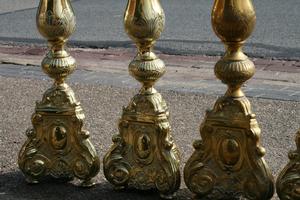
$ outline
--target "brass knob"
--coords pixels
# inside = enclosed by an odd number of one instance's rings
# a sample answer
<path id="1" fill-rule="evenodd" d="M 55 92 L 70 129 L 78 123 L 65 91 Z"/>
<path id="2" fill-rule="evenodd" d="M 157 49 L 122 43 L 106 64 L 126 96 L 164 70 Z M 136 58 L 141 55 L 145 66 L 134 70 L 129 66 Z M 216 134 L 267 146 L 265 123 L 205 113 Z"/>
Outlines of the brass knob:
<path id="1" fill-rule="evenodd" d="M 235 97 L 241 97 L 245 95 L 240 88 L 242 84 L 253 76 L 255 72 L 255 67 L 252 61 L 249 60 L 247 56 L 243 53 L 242 48 L 245 40 L 250 36 L 254 29 L 256 21 L 255 11 L 253 6 L 251 0 L 215 0 L 212 12 L 212 25 L 215 32 L 225 45 L 226 49 L 226 52 L 222 59 L 215 65 L 215 73 L 218 78 L 228 85 L 227 95 Z"/>
<path id="2" fill-rule="evenodd" d="M 136 43 L 138 49 L 138 53 L 135 59 L 130 63 L 129 68 L 130 74 L 134 77 L 139 81 L 143 83 L 144 88 L 151 88 L 154 84 L 165 72 L 165 66 L 164 62 L 157 57 L 152 51 L 152 48 L 157 39 L 159 38 L 164 28 L 165 22 L 165 16 L 159 0 L 128 0 L 127 8 L 125 12 L 124 21 L 125 29 L 130 38 Z"/>
<path id="3" fill-rule="evenodd" d="M 41 35 L 47 39 L 51 48 L 47 55 L 44 59 L 42 63 L 42 68 L 50 77 L 55 79 L 57 83 L 62 83 L 67 76 L 75 70 L 76 64 L 75 59 L 68 54 L 64 49 L 64 46 L 67 40 L 75 30 L 76 23 L 74 13 L 71 5 L 69 0 L 41 0 L 39 6 L 36 19 L 37 27 Z"/>

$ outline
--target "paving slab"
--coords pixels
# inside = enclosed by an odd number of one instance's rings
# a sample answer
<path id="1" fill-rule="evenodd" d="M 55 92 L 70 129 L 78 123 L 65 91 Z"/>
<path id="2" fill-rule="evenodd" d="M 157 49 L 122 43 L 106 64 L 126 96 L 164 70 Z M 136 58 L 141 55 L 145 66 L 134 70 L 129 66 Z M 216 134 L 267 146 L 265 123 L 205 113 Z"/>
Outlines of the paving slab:
<path id="1" fill-rule="evenodd" d="M 140 86 L 128 73 L 128 65 L 135 55 L 135 48 L 129 48 L 90 49 L 86 48 L 70 48 L 69 51 L 78 60 L 78 69 L 71 77 L 71 81 L 79 82 L 94 83 L 117 86 L 124 85 L 135 88 Z M 158 55 L 165 61 L 167 68 L 167 72 L 157 84 L 158 88 L 160 88 L 177 91 L 187 91 L 206 94 L 222 95 L 227 87 L 218 80 L 217 80 L 214 74 L 214 65 L 221 58 L 213 56 L 191 55 L 187 56 L 179 55 L 170 55 L 157 51 Z M 251 58 L 254 62 L 256 66 L 256 73 L 253 78 L 244 85 L 244 89 L 249 97 L 256 97 L 283 100 L 300 101 L 300 81 L 299 77 L 300 69 L 300 62 L 296 61 L 282 61 L 267 59 Z M 0 46 L 0 63 L 5 64 L 0 66 L 0 74 L 4 76 L 11 76 L 15 77 L 22 76 L 36 76 L 39 78 L 46 78 L 39 66 L 46 52 L 46 48 L 42 46 L 30 45 L 32 46 Z"/>

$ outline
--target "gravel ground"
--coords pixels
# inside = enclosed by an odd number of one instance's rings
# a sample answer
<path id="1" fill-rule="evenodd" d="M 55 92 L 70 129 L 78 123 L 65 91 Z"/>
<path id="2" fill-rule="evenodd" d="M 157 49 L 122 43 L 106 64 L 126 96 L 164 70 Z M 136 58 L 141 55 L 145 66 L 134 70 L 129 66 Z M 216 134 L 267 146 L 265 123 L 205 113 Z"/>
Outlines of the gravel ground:
<path id="1" fill-rule="evenodd" d="M 156 193 L 131 191 L 123 192 L 114 192 L 110 184 L 105 181 L 102 169 L 96 178 L 98 183 L 96 186 L 90 189 L 84 189 L 76 187 L 72 184 L 64 184 L 49 182 L 33 186 L 27 185 L 17 166 L 17 154 L 25 140 L 25 130 L 31 126 L 30 117 L 34 110 L 34 101 L 41 99 L 42 94 L 51 83 L 47 80 L 41 80 L 17 78 L 9 78 L 0 76 L 0 111 L 1 115 L 0 126 L 0 199 L 20 199 L 24 200 L 31 199 L 48 199 L 46 200 L 71 199 L 75 200 L 84 199 L 106 199 L 123 200 L 127 199 L 134 200 L 140 199 L 151 200 L 160 198 Z M 131 89 L 105 86 L 97 84 L 89 84 L 73 83 L 72 86 L 84 109 L 86 117 L 85 126 L 91 133 L 91 139 L 96 148 L 101 160 L 111 143 L 111 136 L 117 132 L 117 120 L 121 114 L 122 106 L 126 105 L 137 90 Z M 275 176 L 283 168 L 287 161 L 287 152 L 295 148 L 294 139 L 294 135 L 299 127 L 300 121 L 300 102 L 294 102 L 251 98 L 253 109 L 256 114 L 262 130 L 262 142 L 267 151 L 265 158 Z M 171 115 L 171 123 L 173 131 L 173 135 L 182 153 L 182 168 L 192 152 L 192 142 L 199 137 L 198 127 L 204 116 L 205 110 L 212 107 L 216 99 L 216 96 L 208 96 L 196 93 L 167 91 L 160 91 L 169 103 Z M 182 188 L 178 193 L 178 199 L 191 199 L 192 195 L 186 188 L 182 181 Z"/>

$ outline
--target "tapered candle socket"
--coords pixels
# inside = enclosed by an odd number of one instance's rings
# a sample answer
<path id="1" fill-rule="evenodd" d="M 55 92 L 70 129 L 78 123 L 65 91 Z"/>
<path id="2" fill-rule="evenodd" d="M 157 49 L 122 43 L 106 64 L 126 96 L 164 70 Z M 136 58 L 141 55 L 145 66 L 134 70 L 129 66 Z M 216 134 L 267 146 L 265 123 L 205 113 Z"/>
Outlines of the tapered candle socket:
<path id="1" fill-rule="evenodd" d="M 289 153 L 289 157 L 290 161 L 289 162 L 286 166 L 281 172 L 278 177 L 276 185 L 277 190 L 276 190 L 278 195 L 281 200 L 299 200 L 300 198 L 300 130 L 299 130 L 296 135 L 295 141 L 296 143 L 297 148 L 296 150 Z"/>
<path id="2" fill-rule="evenodd" d="M 260 144 L 260 130 L 255 116 L 252 112 L 250 103 L 241 89 L 241 86 L 254 75 L 255 69 L 254 65 L 242 51 L 242 47 L 245 41 L 250 35 L 254 29 L 256 17 L 254 9 L 250 0 L 215 0 L 212 13 L 212 22 L 213 28 L 217 35 L 226 46 L 226 52 L 222 59 L 218 61 L 215 67 L 215 74 L 224 83 L 228 85 L 228 89 L 224 96 L 220 97 L 212 110 L 206 112 L 206 116 L 200 128 L 200 132 L 202 140 L 195 141 L 193 145 L 195 150 L 185 166 L 184 173 L 185 182 L 188 188 L 200 198 L 217 200 L 222 199 L 237 199 L 266 200 L 272 198 L 274 191 L 274 187 L 273 178 L 268 167 L 263 158 L 265 154 L 265 150 Z"/>
<path id="3" fill-rule="evenodd" d="M 89 132 L 82 129 L 83 125 L 84 115 L 80 104 L 76 99 L 73 91 L 64 81 L 67 76 L 74 71 L 76 66 L 75 59 L 68 54 L 64 49 L 65 43 L 70 35 L 74 32 L 75 26 L 75 17 L 69 0 L 41 0 L 39 6 L 37 16 L 37 25 L 39 32 L 49 41 L 50 49 L 46 56 L 42 62 L 42 67 L 45 73 L 54 79 L 54 85 L 45 92 L 42 101 L 37 102 L 35 112 L 32 117 L 33 128 L 28 129 L 26 132 L 28 138 L 26 142 L 23 146 L 19 154 L 18 164 L 21 170 L 26 176 L 26 180 L 30 183 L 37 183 L 47 176 L 68 181 L 72 180 L 75 177 L 82 180 L 81 186 L 92 186 L 94 183 L 91 179 L 99 172 L 100 162 L 95 150 L 89 139 Z"/>
<path id="4" fill-rule="evenodd" d="M 117 189 L 132 188 L 143 190 L 156 189 L 160 192 L 161 197 L 170 199 L 179 188 L 180 184 L 179 157 L 178 149 L 174 143 L 170 132 L 169 115 L 167 104 L 160 94 L 153 87 L 154 83 L 165 73 L 165 67 L 164 62 L 157 57 L 152 51 L 152 46 L 159 37 L 163 29 L 165 21 L 165 17 L 159 0 L 129 0 L 125 14 L 124 21 L 126 31 L 130 37 L 136 43 L 138 50 L 137 57 L 129 64 L 129 73 L 142 84 L 142 89 L 135 95 L 127 107 L 123 109 L 123 113 L 119 123 L 119 133 L 113 137 L 113 144 L 111 148 L 104 158 L 104 174 L 108 181 L 114 185 Z"/>

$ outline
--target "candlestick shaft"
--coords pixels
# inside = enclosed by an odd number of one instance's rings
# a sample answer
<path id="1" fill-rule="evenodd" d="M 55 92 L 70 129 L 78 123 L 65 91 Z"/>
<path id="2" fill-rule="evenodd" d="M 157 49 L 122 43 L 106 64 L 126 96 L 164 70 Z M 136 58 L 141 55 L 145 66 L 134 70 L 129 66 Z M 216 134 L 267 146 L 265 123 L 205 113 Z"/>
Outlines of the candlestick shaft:
<path id="1" fill-rule="evenodd" d="M 160 94 L 155 90 L 153 86 L 158 79 L 165 73 L 165 67 L 164 62 L 157 57 L 151 50 L 155 42 L 159 37 L 163 29 L 165 21 L 164 13 L 159 0 L 129 0 L 125 13 L 124 22 L 126 31 L 131 39 L 136 43 L 138 50 L 137 55 L 129 65 L 129 72 L 135 79 L 142 83 L 142 87 L 138 94 L 135 95 L 128 106 L 123 109 L 123 113 L 119 123 L 119 134 L 113 137 L 114 144 L 104 158 L 104 172 L 107 179 L 110 182 L 117 188 L 131 187 L 143 190 L 154 189 L 158 189 L 162 198 L 172 198 L 174 193 L 178 190 L 180 185 L 179 156 L 178 150 L 173 140 L 170 132 L 169 115 L 167 104 Z"/>
<path id="2" fill-rule="evenodd" d="M 261 131 L 256 120 L 256 116 L 252 113 L 250 103 L 241 89 L 242 84 L 252 77 L 255 71 L 254 65 L 242 51 L 242 45 L 254 28 L 256 18 L 254 9 L 250 0 L 215 0 L 212 13 L 212 22 L 213 28 L 217 35 L 226 46 L 226 54 L 215 64 L 215 75 L 224 83 L 228 85 L 228 89 L 224 96 L 220 97 L 215 104 L 214 108 L 206 113 L 205 119 L 201 125 L 200 130 L 202 140 L 198 140 L 194 142 L 195 151 L 188 161 L 185 167 L 184 173 L 186 186 L 200 198 L 215 199 L 242 199 L 265 200 L 270 199 L 274 193 L 273 178 L 268 167 L 263 158 L 265 152 L 264 148 L 260 146 L 260 135 Z"/>
<path id="3" fill-rule="evenodd" d="M 48 41 L 51 48 L 42 62 L 42 70 L 55 80 L 53 86 L 45 92 L 42 101 L 37 102 L 35 112 L 32 117 L 33 128 L 28 129 L 26 133 L 28 137 L 19 154 L 19 166 L 30 183 L 37 183 L 44 177 L 49 175 L 55 178 L 70 180 L 76 177 L 83 180 L 82 186 L 90 186 L 94 184 L 91 180 L 99 171 L 100 162 L 95 150 L 89 139 L 89 132 L 82 129 L 83 125 L 84 115 L 80 104 L 76 99 L 73 91 L 64 81 L 67 76 L 74 71 L 76 64 L 75 59 L 65 51 L 64 46 L 68 38 L 73 32 L 75 28 L 75 17 L 69 0 L 41 0 L 38 10 L 37 17 L 37 26 L 39 31 Z"/>

